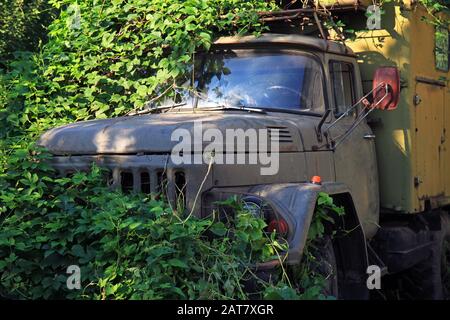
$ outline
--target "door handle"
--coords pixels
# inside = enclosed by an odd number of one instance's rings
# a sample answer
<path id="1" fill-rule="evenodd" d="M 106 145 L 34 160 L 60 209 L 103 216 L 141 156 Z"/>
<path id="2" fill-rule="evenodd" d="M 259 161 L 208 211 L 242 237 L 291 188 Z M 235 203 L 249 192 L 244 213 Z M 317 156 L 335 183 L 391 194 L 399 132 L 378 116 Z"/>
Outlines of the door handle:
<path id="1" fill-rule="evenodd" d="M 374 140 L 376 137 L 376 135 L 372 134 L 366 134 L 362 137 L 365 139 L 370 140 Z"/>

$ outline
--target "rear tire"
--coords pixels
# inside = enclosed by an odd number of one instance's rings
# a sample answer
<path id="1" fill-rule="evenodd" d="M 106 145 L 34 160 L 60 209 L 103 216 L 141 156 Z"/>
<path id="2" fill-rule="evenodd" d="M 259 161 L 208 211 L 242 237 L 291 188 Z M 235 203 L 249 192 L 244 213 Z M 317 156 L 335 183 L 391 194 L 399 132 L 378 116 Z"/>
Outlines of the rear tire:
<path id="1" fill-rule="evenodd" d="M 329 236 L 325 236 L 318 241 L 317 247 L 312 254 L 317 258 L 317 267 L 314 271 L 325 279 L 325 283 L 322 292 L 325 296 L 338 298 L 338 278 L 336 258 L 331 237 Z"/>
<path id="2" fill-rule="evenodd" d="M 443 257 L 445 254 L 445 243 L 440 232 L 436 232 L 435 242 L 431 247 L 428 256 L 412 267 L 395 275 L 390 276 L 395 283 L 393 287 L 394 291 L 387 291 L 386 294 L 387 299 L 404 300 L 440 300 L 444 299 L 444 282 L 446 278 Z"/>
<path id="3" fill-rule="evenodd" d="M 301 263 L 292 270 L 293 274 L 292 278 L 297 289 L 302 293 L 308 290 L 308 286 L 316 285 L 315 280 L 320 278 L 321 286 L 320 294 L 327 298 L 339 298 L 337 264 L 332 240 L 330 236 L 325 235 L 321 238 L 316 240 L 312 243 L 304 254 Z M 309 279 L 305 280 L 304 275 Z"/>

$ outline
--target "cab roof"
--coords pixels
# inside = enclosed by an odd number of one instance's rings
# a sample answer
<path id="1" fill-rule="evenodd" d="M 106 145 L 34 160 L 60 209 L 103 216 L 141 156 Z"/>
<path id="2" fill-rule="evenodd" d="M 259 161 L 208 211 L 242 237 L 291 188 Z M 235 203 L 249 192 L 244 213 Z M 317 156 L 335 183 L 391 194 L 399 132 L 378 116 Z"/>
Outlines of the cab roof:
<path id="1" fill-rule="evenodd" d="M 258 37 L 254 36 L 244 36 L 222 37 L 215 41 L 214 46 L 231 45 L 256 44 L 265 45 L 263 44 L 271 45 L 284 45 L 300 47 L 308 47 L 319 51 L 338 54 L 342 55 L 355 56 L 354 52 L 348 47 L 341 43 L 308 36 L 292 34 L 284 34 L 266 33 Z"/>

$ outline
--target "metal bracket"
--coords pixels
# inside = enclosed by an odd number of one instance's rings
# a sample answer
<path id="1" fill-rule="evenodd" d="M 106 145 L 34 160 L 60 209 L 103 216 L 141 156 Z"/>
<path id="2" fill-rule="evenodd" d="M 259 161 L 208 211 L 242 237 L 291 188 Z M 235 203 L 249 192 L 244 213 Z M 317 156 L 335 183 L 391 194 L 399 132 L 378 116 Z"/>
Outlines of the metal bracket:
<path id="1" fill-rule="evenodd" d="M 347 115 L 357 107 L 362 102 L 367 108 L 369 105 L 367 99 L 374 91 L 380 88 L 385 87 L 386 93 L 375 105 L 371 105 L 369 110 L 361 113 L 355 120 L 351 127 L 343 134 L 339 136 L 331 141 L 332 150 L 335 150 L 339 144 L 343 142 L 354 130 L 369 114 L 373 112 L 380 103 L 387 97 L 389 92 L 388 88 L 388 84 L 384 83 L 380 83 L 377 87 L 374 88 L 365 95 L 357 102 L 350 108 L 333 122 L 324 132 L 324 134 L 328 134 L 328 131 L 333 127 Z"/>

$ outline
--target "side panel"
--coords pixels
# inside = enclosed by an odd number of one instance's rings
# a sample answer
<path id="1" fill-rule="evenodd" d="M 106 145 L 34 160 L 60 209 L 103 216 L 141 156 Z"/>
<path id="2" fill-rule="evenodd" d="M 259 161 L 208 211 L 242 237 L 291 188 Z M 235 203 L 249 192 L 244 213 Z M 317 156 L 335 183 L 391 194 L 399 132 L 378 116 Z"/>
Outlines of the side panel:
<path id="1" fill-rule="evenodd" d="M 356 128 L 348 138 L 338 145 L 334 154 L 336 177 L 336 182 L 343 183 L 348 186 L 352 194 L 356 210 L 367 238 L 374 236 L 378 229 L 379 213 L 379 201 L 378 184 L 377 165 L 375 157 L 375 148 L 373 140 L 364 139 L 365 135 L 373 133 L 365 122 L 363 122 Z M 343 121 L 333 129 L 333 136 L 337 136 L 346 132 L 353 122 L 352 117 Z"/>

